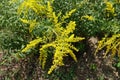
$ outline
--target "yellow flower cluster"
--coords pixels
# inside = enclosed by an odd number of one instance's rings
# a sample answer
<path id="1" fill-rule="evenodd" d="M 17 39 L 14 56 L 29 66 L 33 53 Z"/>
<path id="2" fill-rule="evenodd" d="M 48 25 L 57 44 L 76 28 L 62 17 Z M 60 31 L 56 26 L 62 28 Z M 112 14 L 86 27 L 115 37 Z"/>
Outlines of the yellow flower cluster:
<path id="1" fill-rule="evenodd" d="M 108 53 L 112 52 L 111 53 L 112 58 L 113 56 L 114 58 L 115 54 L 118 54 L 119 58 L 120 56 L 120 34 L 116 34 L 111 37 L 109 38 L 106 37 L 101 40 L 100 42 L 99 40 L 98 47 L 96 50 L 96 53 L 95 54 L 100 50 L 104 48 L 105 46 L 106 48 L 106 52 L 104 53 L 104 57 L 106 57 Z"/>
<path id="2" fill-rule="evenodd" d="M 20 18 L 20 20 L 24 23 L 28 24 L 29 22 L 29 20 L 24 19 Z"/>
<path id="3" fill-rule="evenodd" d="M 66 12 L 66 14 L 62 17 L 62 21 L 63 23 L 65 19 L 69 18 L 72 14 L 73 13 L 77 10 L 75 9 L 70 10 L 72 11 Z"/>
<path id="4" fill-rule="evenodd" d="M 50 47 L 55 47 L 57 46 L 53 43 L 49 43 L 42 45 L 43 46 L 39 49 L 40 57 L 39 55 L 40 64 L 42 64 L 42 65 L 43 70 L 46 62 L 47 56 L 47 48 Z"/>
<path id="5" fill-rule="evenodd" d="M 30 20 L 29 32 L 31 33 L 32 32 L 34 28 L 37 23 L 36 20 L 32 20 L 31 22 Z"/>
<path id="6" fill-rule="evenodd" d="M 42 42 L 42 39 L 40 38 L 33 40 L 28 43 L 30 44 L 26 44 L 28 45 L 21 51 L 23 52 L 27 52 L 29 49 L 34 47 L 41 42 Z"/>
<path id="7" fill-rule="evenodd" d="M 64 65 L 63 60 L 64 55 L 65 57 L 65 53 L 61 51 L 61 47 L 57 47 L 54 55 L 54 59 L 53 64 L 49 70 L 48 73 L 49 74 L 55 69 L 59 66 L 63 66 Z"/>
<path id="8" fill-rule="evenodd" d="M 53 9 L 50 3 L 51 2 L 47 2 L 47 9 L 48 7 L 47 12 L 47 16 L 51 18 L 53 15 Z"/>
<path id="9" fill-rule="evenodd" d="M 60 13 L 59 12 L 56 16 L 56 14 L 53 10 L 53 8 L 50 2 L 48 0 L 47 5 L 47 15 L 46 15 L 52 22 L 53 20 L 54 26 L 54 32 L 57 36 L 58 33 L 59 35 L 62 29 L 61 27 L 60 27 L 62 23 L 58 21 L 58 17 L 62 14 Z"/>
<path id="10" fill-rule="evenodd" d="M 110 2 L 106 2 L 106 10 L 112 12 L 110 13 L 114 13 L 114 9 L 112 3 Z"/>
<path id="11" fill-rule="evenodd" d="M 92 21 L 94 20 L 94 17 L 93 16 L 85 15 L 86 16 L 82 16 L 81 19 L 85 19 L 84 18 L 89 20 Z"/>
<path id="12" fill-rule="evenodd" d="M 73 32 L 75 29 L 75 25 L 76 27 L 75 21 L 70 21 L 66 27 L 66 31 L 65 29 L 62 33 L 62 36 L 67 35 L 70 33 L 74 33 Z"/>
<path id="13" fill-rule="evenodd" d="M 113 16 L 117 15 L 115 14 L 115 10 L 112 3 L 110 2 L 106 2 L 105 5 L 106 3 L 106 8 L 105 9 L 108 13 L 107 14 L 108 18 L 110 16 L 110 12 Z"/>
<path id="14" fill-rule="evenodd" d="M 24 23 L 30 24 L 29 29 L 30 34 L 31 33 L 35 27 L 36 23 L 37 24 L 36 20 L 30 20 L 22 19 L 23 18 L 19 19 Z"/>
<path id="15" fill-rule="evenodd" d="M 77 37 L 74 38 L 74 34 L 72 34 L 68 37 L 70 38 L 65 39 L 66 42 L 75 42 L 81 40 L 83 40 L 85 38 Z"/>
<path id="16" fill-rule="evenodd" d="M 42 1 L 43 0 L 41 0 L 39 1 L 39 2 L 36 0 L 24 0 L 20 5 L 18 9 L 18 14 L 25 13 L 23 14 L 27 16 L 27 14 L 29 10 L 30 9 L 31 9 L 37 13 L 38 14 L 43 13 L 45 10 L 45 6 L 41 4 L 40 4 L 40 1 Z"/>

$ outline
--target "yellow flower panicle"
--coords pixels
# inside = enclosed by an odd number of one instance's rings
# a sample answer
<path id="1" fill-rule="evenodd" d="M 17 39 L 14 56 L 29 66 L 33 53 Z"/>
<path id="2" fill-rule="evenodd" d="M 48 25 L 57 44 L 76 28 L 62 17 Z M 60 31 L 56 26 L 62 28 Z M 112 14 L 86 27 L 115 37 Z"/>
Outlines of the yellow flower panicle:
<path id="1" fill-rule="evenodd" d="M 62 49 L 58 47 L 58 50 L 57 47 L 54 55 L 54 57 L 53 64 L 49 70 L 48 73 L 49 74 L 55 69 L 59 66 L 63 66 L 64 65 L 63 60 L 64 55 L 65 57 L 64 53 L 60 52 L 59 48 L 60 49 Z"/>
<path id="2" fill-rule="evenodd" d="M 47 50 L 45 48 L 45 50 L 41 48 L 40 48 L 39 52 L 40 54 L 39 58 L 41 66 L 42 66 L 42 69 L 44 69 L 46 62 L 48 54 L 47 55 Z"/>
<path id="3" fill-rule="evenodd" d="M 51 18 L 53 15 L 53 9 L 50 2 L 48 0 L 47 5 L 47 9 L 48 7 L 47 12 L 47 16 Z"/>
<path id="4" fill-rule="evenodd" d="M 42 42 L 42 39 L 40 38 L 33 40 L 28 43 L 30 44 L 26 44 L 28 45 L 21 51 L 23 52 L 27 52 L 30 48 L 34 47 L 41 42 Z"/>
<path id="5" fill-rule="evenodd" d="M 120 49 L 120 34 L 116 34 L 111 37 L 109 38 L 107 37 L 103 38 L 100 42 L 99 40 L 98 47 L 96 50 L 95 54 L 100 50 L 104 48 L 105 46 L 106 48 L 106 52 L 104 53 L 104 57 L 105 57 L 109 54 L 111 54 L 111 57 L 113 57 L 117 54 L 120 58 L 120 51 L 119 53 Z"/>
<path id="6" fill-rule="evenodd" d="M 20 18 L 20 22 L 21 21 L 24 23 L 28 24 L 29 22 L 29 20 L 24 19 Z"/>
<path id="7" fill-rule="evenodd" d="M 37 26 L 37 24 L 36 20 L 32 20 L 30 21 L 29 32 L 31 33 L 35 27 L 36 24 Z"/>
<path id="8" fill-rule="evenodd" d="M 47 48 L 51 47 L 55 47 L 57 46 L 53 43 L 49 43 L 47 44 L 41 45 L 43 46 L 39 49 L 40 57 L 39 55 L 40 64 L 42 64 L 42 68 L 44 69 L 45 63 L 46 65 L 47 53 Z"/>
<path id="9" fill-rule="evenodd" d="M 71 33 L 73 33 L 74 29 L 75 31 L 75 25 L 76 27 L 75 21 L 70 21 L 66 27 L 66 28 L 67 29 L 62 32 L 62 36 L 67 35 Z"/>
<path id="10" fill-rule="evenodd" d="M 106 10 L 112 12 L 110 13 L 114 13 L 114 9 L 112 3 L 110 2 L 106 2 Z"/>
<path id="11" fill-rule="evenodd" d="M 67 12 L 66 13 L 62 18 L 62 22 L 64 22 L 64 20 L 70 17 L 76 10 L 77 9 L 72 9 L 71 11 Z"/>
<path id="12" fill-rule="evenodd" d="M 54 24 L 57 24 L 58 22 L 58 18 L 55 14 L 55 12 L 53 12 L 53 18 Z"/>
<path id="13" fill-rule="evenodd" d="M 38 22 L 35 21 L 37 20 L 30 20 L 22 19 L 23 18 L 19 19 L 24 23 L 30 24 L 29 29 L 30 34 L 31 33 L 37 24 Z"/>
<path id="14" fill-rule="evenodd" d="M 75 55 L 72 50 L 68 49 L 67 51 L 72 58 L 73 58 L 76 63 L 77 61 L 77 59 Z"/>
<path id="15" fill-rule="evenodd" d="M 106 37 L 104 38 L 98 42 L 98 44 L 97 48 L 95 52 L 95 57 L 96 55 L 96 53 L 104 47 L 105 47 L 104 42 L 105 44 Z"/>
<path id="16" fill-rule="evenodd" d="M 106 2 L 105 5 L 106 3 L 106 8 L 104 9 L 108 12 L 107 15 L 109 17 L 110 17 L 110 13 L 114 16 L 116 16 L 115 11 L 115 10 L 112 3 L 110 2 Z"/>
<path id="17" fill-rule="evenodd" d="M 45 6 L 39 3 L 42 1 L 32 0 L 24 0 L 20 5 L 18 9 L 18 14 L 24 13 L 24 14 L 26 17 L 29 10 L 30 9 L 31 9 L 37 13 L 38 14 L 43 13 L 45 10 Z"/>
<path id="18" fill-rule="evenodd" d="M 84 18 L 90 20 L 90 21 L 94 21 L 95 20 L 93 16 L 84 15 L 86 16 L 82 16 L 81 18 L 83 21 Z"/>
<path id="19" fill-rule="evenodd" d="M 55 31 L 55 33 L 56 35 L 60 33 L 62 29 L 61 27 L 60 27 L 62 23 L 58 21 L 58 17 L 62 14 L 60 13 L 59 12 L 56 16 L 56 14 L 53 10 L 53 8 L 51 4 L 52 3 L 48 1 L 47 4 L 47 15 L 46 16 L 52 21 L 53 21 L 56 33 Z"/>

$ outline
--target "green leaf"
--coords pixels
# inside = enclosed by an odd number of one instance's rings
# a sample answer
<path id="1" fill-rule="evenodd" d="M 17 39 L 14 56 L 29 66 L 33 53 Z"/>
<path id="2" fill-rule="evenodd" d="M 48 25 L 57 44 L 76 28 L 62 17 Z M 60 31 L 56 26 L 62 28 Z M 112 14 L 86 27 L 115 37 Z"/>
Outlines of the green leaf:
<path id="1" fill-rule="evenodd" d="M 120 61 L 118 64 L 117 62 L 117 67 L 120 68 Z"/>

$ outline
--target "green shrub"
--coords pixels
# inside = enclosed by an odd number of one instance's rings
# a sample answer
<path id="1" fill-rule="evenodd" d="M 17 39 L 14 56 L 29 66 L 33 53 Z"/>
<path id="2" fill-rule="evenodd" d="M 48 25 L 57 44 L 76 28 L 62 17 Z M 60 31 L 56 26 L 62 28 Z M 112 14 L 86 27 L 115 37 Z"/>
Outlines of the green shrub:
<path id="1" fill-rule="evenodd" d="M 13 66 L 16 62 L 15 58 L 12 56 L 14 55 L 20 50 L 22 46 L 26 44 L 30 38 L 31 35 L 29 35 L 27 30 L 29 29 L 26 27 L 27 28 L 23 27 L 28 25 L 26 25 L 21 23 L 21 20 L 20 22 L 19 17 L 16 11 L 18 7 L 16 6 L 19 4 L 11 4 L 10 1 L 12 0 L 2 0 L 0 3 L 0 55 L 3 55 L 1 56 L 0 57 L 0 80 L 2 76 L 6 77 L 2 79 L 6 79 L 4 80 L 11 78 L 9 77 L 17 72 L 17 70 L 15 71 L 13 71 L 9 68 L 12 66 L 13 68 Z M 6 71 L 1 69 L 5 68 L 7 69 Z"/>
<path id="2" fill-rule="evenodd" d="M 0 28 L 0 45 L 5 49 L 15 49 L 13 50 L 18 49 L 16 50 L 21 49 L 21 46 L 26 43 L 27 43 L 27 40 L 23 40 L 27 38 L 28 38 L 29 34 L 28 36 L 27 28 L 25 28 L 23 27 L 27 25 L 22 24 L 19 20 L 19 16 L 18 16 L 16 11 L 17 9 L 17 5 L 13 4 L 15 5 L 10 4 L 10 1 L 6 0 L 4 0 L 0 3 L 1 7 L 0 5 L 1 8 L 0 13 L 1 17 L 0 15 L 0 23 L 1 21 Z"/>
<path id="3" fill-rule="evenodd" d="M 54 3 L 54 10 L 57 12 L 61 11 L 63 15 L 64 14 L 66 13 L 63 11 L 70 11 L 68 10 L 76 8 L 76 12 L 68 19 L 66 21 L 72 20 L 76 21 L 76 32 L 75 30 L 76 35 L 81 35 L 85 37 L 96 36 L 101 36 L 102 33 L 104 37 L 104 34 L 119 33 L 120 28 L 119 27 L 119 18 L 118 20 L 119 14 L 119 3 L 115 1 L 111 0 L 110 0 L 107 2 L 104 1 L 106 0 L 99 0 L 95 1 L 91 0 L 78 0 L 80 1 L 76 0 L 72 1 L 73 0 L 55 0 Z M 93 18 L 92 20 L 87 18 Z M 86 18 L 84 17 L 87 16 Z M 110 6 L 112 7 L 109 7 Z"/>

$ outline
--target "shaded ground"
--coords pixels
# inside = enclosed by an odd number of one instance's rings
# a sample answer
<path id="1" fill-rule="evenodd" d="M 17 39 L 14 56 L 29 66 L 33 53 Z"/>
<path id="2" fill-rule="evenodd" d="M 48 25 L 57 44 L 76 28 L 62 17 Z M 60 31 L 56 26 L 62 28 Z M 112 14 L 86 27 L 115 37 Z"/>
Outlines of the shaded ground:
<path id="1" fill-rule="evenodd" d="M 113 61 L 109 58 L 105 59 L 98 57 L 100 58 L 93 58 L 92 55 L 90 59 L 90 56 L 86 55 L 88 56 L 86 56 L 81 60 L 78 62 L 78 66 L 76 71 L 77 73 L 77 78 L 78 76 L 77 80 L 120 80 L 120 74 L 119 74 L 117 69 L 114 67 L 113 66 L 114 61 Z"/>

